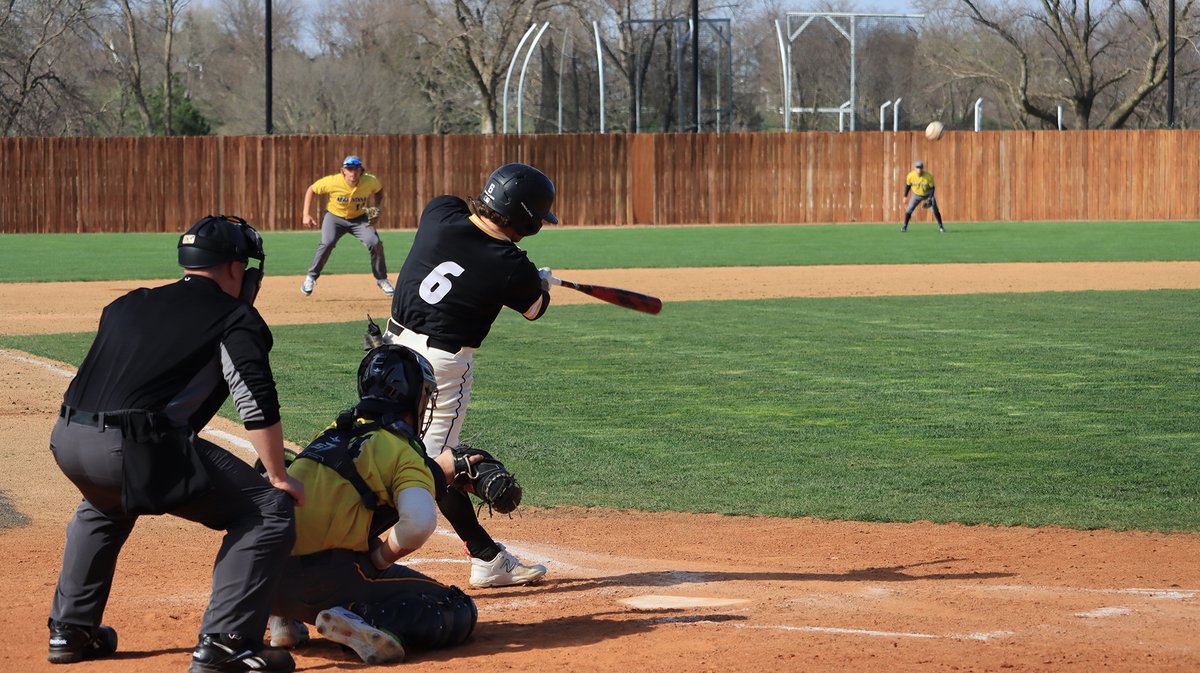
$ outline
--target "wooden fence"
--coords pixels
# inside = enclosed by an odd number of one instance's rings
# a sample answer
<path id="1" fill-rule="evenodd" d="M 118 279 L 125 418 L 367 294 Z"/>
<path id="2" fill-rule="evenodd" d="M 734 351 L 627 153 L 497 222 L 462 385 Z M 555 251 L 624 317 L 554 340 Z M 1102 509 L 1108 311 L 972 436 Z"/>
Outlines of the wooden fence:
<path id="1" fill-rule="evenodd" d="M 490 171 L 503 162 L 522 161 L 544 169 L 560 189 L 555 212 L 568 225 L 609 225 L 861 222 L 900 221 L 904 175 L 919 158 L 936 177 L 940 207 L 948 221 L 1035 220 L 1200 220 L 1200 131 L 1006 131 L 998 132 L 950 132 L 934 143 L 917 133 L 578 134 L 529 136 L 263 136 L 178 138 L 0 138 L 0 232 L 80 232 L 179 231 L 203 214 L 221 212 L 241 215 L 263 230 L 299 229 L 304 190 L 317 178 L 336 171 L 344 154 L 358 154 L 385 185 L 385 228 L 415 228 L 423 204 L 438 194 L 475 195 Z"/>

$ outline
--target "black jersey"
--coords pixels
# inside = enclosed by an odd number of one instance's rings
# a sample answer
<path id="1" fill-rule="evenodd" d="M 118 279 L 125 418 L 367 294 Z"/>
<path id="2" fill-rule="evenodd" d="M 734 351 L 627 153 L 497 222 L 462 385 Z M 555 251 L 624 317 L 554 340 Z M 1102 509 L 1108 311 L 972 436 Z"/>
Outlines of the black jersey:
<path id="1" fill-rule="evenodd" d="M 443 195 L 432 200 L 424 210 L 411 249 L 399 275 L 393 299 L 392 318 L 406 328 L 427 336 L 455 350 L 454 346 L 479 347 L 503 306 L 508 306 L 533 321 L 543 314 L 549 303 L 549 294 L 543 290 L 537 269 L 524 251 L 509 239 L 492 231 L 474 217 L 463 199 Z"/>
<path id="2" fill-rule="evenodd" d="M 273 341 L 269 330 L 256 308 L 222 291 L 216 282 L 203 276 L 186 276 L 176 283 L 151 289 L 139 288 L 115 300 L 103 310 L 96 338 L 65 395 L 64 405 L 93 412 L 139 409 L 164 412 L 177 427 L 186 426 L 197 432 L 204 427 L 231 393 L 246 429 L 268 427 L 279 421 L 279 404 L 268 357 Z"/>

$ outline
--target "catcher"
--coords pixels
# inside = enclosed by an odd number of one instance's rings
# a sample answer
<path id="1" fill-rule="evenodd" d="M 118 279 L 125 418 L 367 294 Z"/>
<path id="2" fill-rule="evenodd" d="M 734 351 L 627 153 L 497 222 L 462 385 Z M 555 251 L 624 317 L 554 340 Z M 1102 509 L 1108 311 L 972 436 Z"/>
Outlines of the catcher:
<path id="1" fill-rule="evenodd" d="M 402 661 L 408 648 L 433 649 L 457 645 L 471 635 L 478 615 L 472 599 L 456 587 L 444 585 L 417 571 L 394 562 L 422 546 L 437 527 L 435 497 L 452 487 L 495 497 L 489 504 L 499 511 L 512 511 L 520 502 L 521 490 L 514 477 L 485 451 L 462 446 L 435 459 L 427 458 L 418 436 L 437 395 L 431 365 L 414 350 L 387 345 L 371 349 L 360 365 L 357 378 L 359 403 L 344 412 L 289 463 L 288 473 L 307 487 L 308 505 L 296 515 L 297 541 L 285 565 L 270 623 L 272 646 L 292 647 L 308 639 L 306 623 L 315 623 L 322 636 L 353 649 L 364 662 L 372 665 Z"/>

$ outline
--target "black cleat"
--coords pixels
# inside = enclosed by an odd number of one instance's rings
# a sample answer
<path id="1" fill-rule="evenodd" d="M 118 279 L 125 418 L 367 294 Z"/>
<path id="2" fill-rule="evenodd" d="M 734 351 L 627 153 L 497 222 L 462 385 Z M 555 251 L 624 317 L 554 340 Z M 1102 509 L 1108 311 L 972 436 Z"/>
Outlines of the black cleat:
<path id="1" fill-rule="evenodd" d="M 50 663 L 74 663 L 87 659 L 103 658 L 111 655 L 116 651 L 118 639 L 115 629 L 108 626 L 86 627 L 49 620 L 48 624 L 50 631 L 48 654 L 47 658 Z"/>
<path id="2" fill-rule="evenodd" d="M 284 650 L 262 647 L 261 639 L 251 640 L 236 634 L 203 634 L 192 656 L 192 660 L 188 669 L 189 673 L 290 673 L 295 670 L 295 663 L 290 653 Z"/>

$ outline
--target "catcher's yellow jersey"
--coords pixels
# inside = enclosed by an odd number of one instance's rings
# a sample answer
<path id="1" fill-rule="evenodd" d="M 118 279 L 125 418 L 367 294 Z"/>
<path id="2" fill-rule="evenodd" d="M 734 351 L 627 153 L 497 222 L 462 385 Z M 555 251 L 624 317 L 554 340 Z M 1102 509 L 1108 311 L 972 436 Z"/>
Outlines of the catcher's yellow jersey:
<path id="1" fill-rule="evenodd" d="M 350 220 L 356 219 L 365 215 L 370 196 L 383 190 L 381 183 L 373 174 L 365 173 L 361 176 L 357 185 L 352 188 L 348 185 L 343 175 L 339 173 L 322 177 L 311 185 L 311 189 L 315 194 L 327 197 L 326 209 L 334 215 Z"/>
<path id="2" fill-rule="evenodd" d="M 296 459 L 288 469 L 289 474 L 303 483 L 305 488 L 305 505 L 294 508 L 297 538 L 291 555 L 302 555 L 335 548 L 367 552 L 372 512 L 366 509 L 359 494 L 351 483 L 343 478 L 333 469 L 310 459 Z M 368 434 L 354 463 L 358 472 L 370 489 L 387 505 L 395 507 L 397 493 L 411 487 L 423 488 L 435 495 L 434 479 L 423 458 L 424 451 L 420 444 L 387 431 L 378 430 Z"/>
<path id="3" fill-rule="evenodd" d="M 920 174 L 915 170 L 908 172 L 906 180 L 906 185 L 910 187 L 919 196 L 928 196 L 931 190 L 935 187 L 933 175 L 928 170 Z"/>

